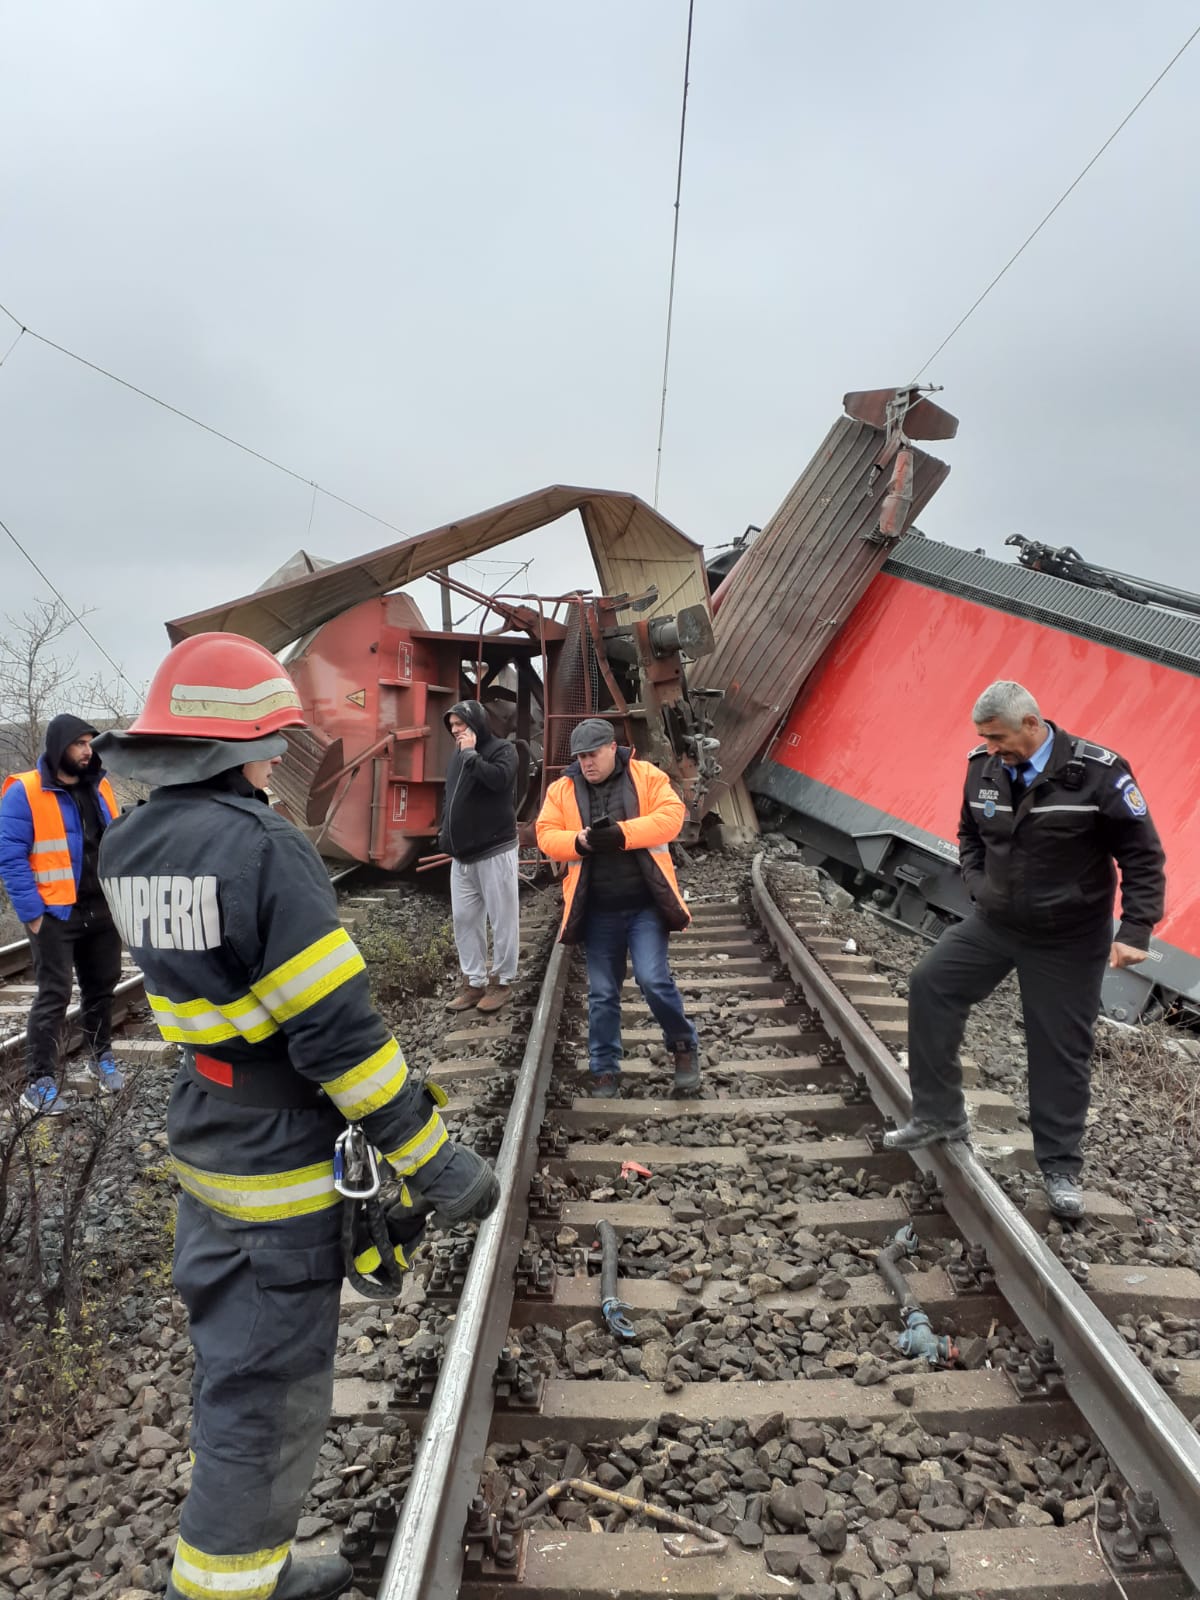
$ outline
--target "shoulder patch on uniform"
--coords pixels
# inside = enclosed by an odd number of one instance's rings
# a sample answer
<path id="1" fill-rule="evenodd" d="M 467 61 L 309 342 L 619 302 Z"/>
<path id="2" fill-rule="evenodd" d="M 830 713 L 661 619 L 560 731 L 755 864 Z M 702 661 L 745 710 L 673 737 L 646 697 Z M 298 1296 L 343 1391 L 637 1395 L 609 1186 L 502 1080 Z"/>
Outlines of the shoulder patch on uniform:
<path id="1" fill-rule="evenodd" d="M 1079 757 L 1107 766 L 1112 766 L 1120 759 L 1116 752 L 1088 741 L 1076 740 L 1073 754 Z"/>
<path id="2" fill-rule="evenodd" d="M 1121 792 L 1121 798 L 1132 815 L 1139 818 L 1146 815 L 1148 808 L 1145 800 L 1136 784 L 1132 783 Z"/>
<path id="3" fill-rule="evenodd" d="M 982 755 L 987 753 L 987 748 L 986 744 L 979 744 L 968 752 L 968 759 L 972 759 L 977 756 Z"/>

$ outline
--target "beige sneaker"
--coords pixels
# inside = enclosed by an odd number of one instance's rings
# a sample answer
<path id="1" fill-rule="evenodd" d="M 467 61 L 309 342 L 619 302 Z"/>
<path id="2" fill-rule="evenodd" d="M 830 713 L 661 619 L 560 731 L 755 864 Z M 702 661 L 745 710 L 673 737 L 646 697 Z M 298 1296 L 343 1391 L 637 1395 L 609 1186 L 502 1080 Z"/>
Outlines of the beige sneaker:
<path id="1" fill-rule="evenodd" d="M 483 1014 L 496 1012 L 510 1001 L 512 994 L 511 987 L 502 983 L 494 976 L 489 979 L 488 985 L 477 1005 L 478 1011 Z"/>
<path id="2" fill-rule="evenodd" d="M 483 986 L 474 987 L 468 981 L 464 980 L 459 990 L 445 1006 L 445 1010 L 449 1012 L 462 1012 L 479 1006 L 488 989 Z"/>

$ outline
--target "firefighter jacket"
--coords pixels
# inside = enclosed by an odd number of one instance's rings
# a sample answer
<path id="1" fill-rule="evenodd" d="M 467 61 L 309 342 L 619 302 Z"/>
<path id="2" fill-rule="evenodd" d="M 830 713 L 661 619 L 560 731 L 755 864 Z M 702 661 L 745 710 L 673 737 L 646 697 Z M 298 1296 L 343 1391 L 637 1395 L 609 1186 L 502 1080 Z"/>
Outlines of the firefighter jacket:
<path id="1" fill-rule="evenodd" d="M 325 1263 L 302 1263 L 304 1272 L 340 1271 L 332 1158 L 335 1138 L 353 1120 L 399 1175 L 435 1176 L 451 1157 L 439 1108 L 445 1095 L 412 1079 L 400 1048 L 371 1003 L 363 959 L 338 917 L 335 896 L 319 856 L 297 828 L 271 810 L 238 772 L 199 784 L 162 787 L 105 832 L 100 853 L 101 882 L 115 921 L 144 977 L 148 1001 L 162 1037 L 185 1047 L 168 1114 L 169 1141 L 181 1186 L 230 1225 L 254 1229 L 326 1213 L 330 1227 L 300 1230 L 333 1248 Z"/>
<path id="2" fill-rule="evenodd" d="M 1044 770 L 1026 787 L 1012 784 L 1001 760 L 980 746 L 970 754 L 959 827 L 960 866 L 966 885 L 982 915 L 1034 939 L 1054 942 L 1111 925 L 1118 865 L 1120 869 L 1122 902 L 1118 942 L 1147 950 L 1151 931 L 1164 914 L 1164 850 L 1143 797 L 1126 762 L 1114 752 L 1055 728 L 1053 746 Z"/>
<path id="3" fill-rule="evenodd" d="M 84 829 L 78 805 L 66 786 L 59 784 L 46 757 L 41 758 L 36 769 L 10 776 L 4 782 L 0 804 L 0 875 L 18 918 L 26 924 L 48 912 L 62 920 L 68 918 L 77 898 L 84 857 Z M 95 768 L 77 787 L 91 787 L 104 830 L 116 818 L 119 809 L 112 789 L 96 757 Z M 89 804 L 90 798 L 80 795 L 80 803 Z"/>
<path id="4" fill-rule="evenodd" d="M 634 850 L 654 903 L 671 931 L 686 929 L 692 919 L 678 887 L 668 844 L 679 834 L 687 812 L 666 774 L 652 764 L 633 758 L 627 747 L 617 746 L 618 769 L 626 775 L 622 806 L 626 818 L 618 823 L 625 851 Z M 560 942 L 574 944 L 582 940 L 591 874 L 606 871 L 605 857 L 579 853 L 576 840 L 590 814 L 589 787 L 576 760 L 550 788 L 536 823 L 537 844 L 549 859 L 567 863 Z"/>

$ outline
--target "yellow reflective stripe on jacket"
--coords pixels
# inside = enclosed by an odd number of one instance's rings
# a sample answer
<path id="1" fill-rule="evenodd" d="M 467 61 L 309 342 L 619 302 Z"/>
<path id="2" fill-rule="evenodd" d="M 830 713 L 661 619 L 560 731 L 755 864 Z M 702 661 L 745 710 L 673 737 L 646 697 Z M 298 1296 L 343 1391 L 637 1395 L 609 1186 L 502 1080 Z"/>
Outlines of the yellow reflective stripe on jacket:
<path id="1" fill-rule="evenodd" d="M 185 1001 L 175 1001 L 147 991 L 147 998 L 162 1037 L 168 1041 L 196 1045 L 215 1044 L 239 1037 L 253 1044 L 278 1032 L 278 1026 L 252 993 L 230 1002 L 220 1003 L 203 998 Z"/>
<path id="2" fill-rule="evenodd" d="M 241 1175 L 208 1172 L 175 1158 L 174 1165 L 181 1188 L 214 1211 L 237 1220 L 252 1222 L 272 1222 L 305 1215 L 336 1206 L 341 1199 L 334 1188 L 332 1160 L 315 1163 L 299 1169 L 272 1174 Z"/>
<path id="3" fill-rule="evenodd" d="M 334 1101 L 342 1115 L 349 1121 L 357 1121 L 391 1101 L 404 1087 L 408 1074 L 407 1065 L 396 1041 L 390 1038 L 383 1047 L 363 1062 L 322 1085 L 327 1096 Z"/>
<path id="4" fill-rule="evenodd" d="M 180 1538 L 177 1544 L 171 1576 L 174 1587 L 191 1600 L 262 1600 L 274 1592 L 290 1548 L 288 1544 L 243 1555 L 215 1555 L 204 1552 Z"/>
<path id="5" fill-rule="evenodd" d="M 307 947 L 297 955 L 273 970 L 251 986 L 254 992 L 276 1021 L 281 1023 L 304 1012 L 365 968 L 364 960 L 344 928 L 338 928 Z"/>
<path id="6" fill-rule="evenodd" d="M 393 1151 L 386 1153 L 385 1158 L 395 1171 L 402 1176 L 411 1175 L 436 1154 L 448 1139 L 447 1131 L 439 1113 L 435 1110 L 417 1134 Z"/>

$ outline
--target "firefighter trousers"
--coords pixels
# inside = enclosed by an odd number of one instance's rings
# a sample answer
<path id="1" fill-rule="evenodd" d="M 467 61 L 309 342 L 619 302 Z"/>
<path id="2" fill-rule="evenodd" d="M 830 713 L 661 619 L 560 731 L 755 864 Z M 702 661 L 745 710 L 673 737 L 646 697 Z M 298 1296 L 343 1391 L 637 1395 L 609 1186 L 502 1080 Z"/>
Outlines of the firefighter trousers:
<path id="1" fill-rule="evenodd" d="M 184 1192 L 180 1197 L 175 1249 L 174 1282 L 188 1312 L 194 1355 L 192 1443 L 194 1461 L 168 1593 L 194 1600 L 257 1600 L 271 1594 L 286 1561 L 330 1413 L 341 1279 L 340 1207 L 267 1227 L 230 1224 Z"/>
<path id="2" fill-rule="evenodd" d="M 1111 945 L 1111 925 L 1056 944 L 1033 943 L 975 913 L 945 932 L 910 974 L 908 1002 L 909 1067 L 915 1119 L 950 1122 L 966 1118 L 959 1051 L 971 1006 L 987 998 L 1014 969 L 1019 983 L 1027 1050 L 1030 1116 L 1035 1157 L 1042 1172 L 1078 1175 L 1082 1165 L 1082 1143 L 1090 1096 L 1090 1063 L 1102 982 Z"/>

